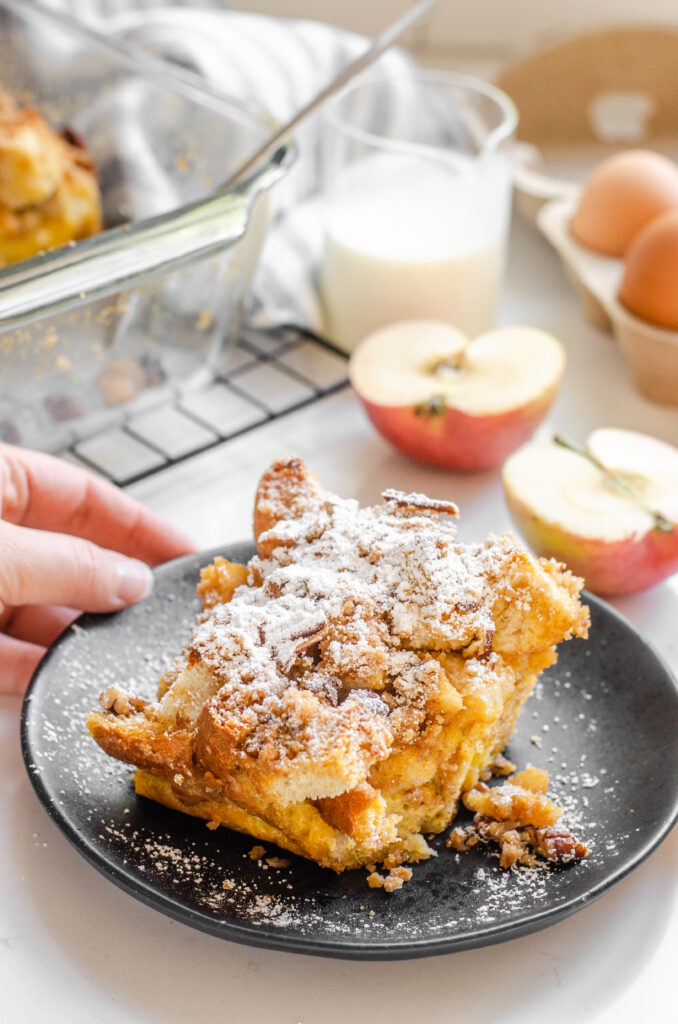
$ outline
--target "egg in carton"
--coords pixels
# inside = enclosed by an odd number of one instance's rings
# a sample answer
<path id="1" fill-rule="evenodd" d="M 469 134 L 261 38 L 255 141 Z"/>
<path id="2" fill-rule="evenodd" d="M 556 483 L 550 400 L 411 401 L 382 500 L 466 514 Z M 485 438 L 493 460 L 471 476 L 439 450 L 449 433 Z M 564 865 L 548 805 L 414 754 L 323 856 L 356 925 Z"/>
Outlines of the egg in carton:
<path id="1" fill-rule="evenodd" d="M 580 210 L 581 182 L 600 161 L 617 152 L 640 147 L 678 156 L 678 108 L 675 103 L 678 32 L 676 28 L 623 27 L 581 35 L 543 49 L 507 69 L 496 83 L 514 99 L 521 117 L 514 175 L 516 203 L 522 214 L 541 231 L 558 252 L 566 272 L 578 292 L 585 315 L 597 327 L 613 333 L 628 363 L 635 387 L 652 401 L 678 405 L 678 241 L 671 245 L 671 227 L 664 228 L 661 239 L 638 245 L 648 259 L 660 259 L 656 274 L 646 265 L 639 271 L 633 252 L 627 255 L 625 272 L 624 253 L 594 249 L 573 220 Z M 660 194 L 656 214 L 673 202 L 665 168 L 656 167 L 657 154 L 636 154 L 650 164 L 648 191 Z M 619 221 L 632 214 L 625 197 L 612 197 L 611 235 L 618 233 Z M 668 280 L 666 300 L 656 294 L 657 279 Z M 637 193 L 647 200 L 647 176 L 640 174 L 644 181 Z M 675 171 L 675 197 L 678 210 L 678 170 Z M 665 312 L 673 300 L 675 318 Z M 671 252 L 676 252 L 673 272 L 670 268 Z M 601 210 L 597 195 L 592 207 Z"/>

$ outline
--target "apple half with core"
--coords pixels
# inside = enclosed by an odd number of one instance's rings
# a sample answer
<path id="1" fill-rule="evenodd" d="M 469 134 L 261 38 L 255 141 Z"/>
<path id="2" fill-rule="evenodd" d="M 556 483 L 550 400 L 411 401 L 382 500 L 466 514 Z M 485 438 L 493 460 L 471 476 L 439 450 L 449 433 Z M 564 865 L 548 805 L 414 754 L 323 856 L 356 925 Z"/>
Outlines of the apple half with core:
<path id="1" fill-rule="evenodd" d="M 503 470 L 503 482 L 509 510 L 520 532 L 539 555 L 555 557 L 585 579 L 590 590 L 602 595 L 620 595 L 645 589 L 678 571 L 678 449 L 646 435 L 623 429 L 604 428 L 593 432 L 582 450 L 560 440 L 526 445 L 508 459 Z"/>
<path id="2" fill-rule="evenodd" d="M 500 327 L 470 341 L 464 334 L 449 325 L 433 321 L 412 321 L 389 325 L 367 336 L 354 351 L 349 364 L 351 383 L 376 429 L 400 451 L 418 460 L 452 470 L 476 470 L 497 466 L 531 435 L 548 410 L 556 394 L 566 362 L 562 345 L 548 333 L 526 327 Z"/>

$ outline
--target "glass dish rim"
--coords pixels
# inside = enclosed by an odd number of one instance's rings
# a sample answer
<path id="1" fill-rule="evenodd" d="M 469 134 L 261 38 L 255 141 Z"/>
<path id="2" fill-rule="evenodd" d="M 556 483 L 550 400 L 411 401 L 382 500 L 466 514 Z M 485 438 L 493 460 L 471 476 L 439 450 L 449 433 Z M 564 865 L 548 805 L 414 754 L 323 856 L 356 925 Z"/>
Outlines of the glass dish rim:
<path id="1" fill-rule="evenodd" d="M 502 121 L 489 135 L 481 151 L 475 159 L 482 159 L 486 153 L 496 151 L 500 145 L 514 134 L 519 120 L 519 113 L 511 98 L 503 91 L 491 83 L 472 75 L 450 71 L 425 68 L 418 68 L 407 73 L 408 77 L 419 82 L 435 82 L 456 86 L 494 101 L 502 114 Z M 325 123 L 355 140 L 374 147 L 421 156 L 440 158 L 444 151 L 443 147 L 397 139 L 353 125 L 337 113 L 338 106 L 344 98 L 359 89 L 383 83 L 393 84 L 395 77 L 382 72 L 378 74 L 367 74 L 348 84 L 326 107 L 323 113 Z"/>
<path id="2" fill-rule="evenodd" d="M 132 71 L 160 86 L 226 115 L 230 111 L 251 124 L 273 133 L 280 125 L 272 115 L 213 86 L 196 74 L 165 61 L 115 36 L 110 37 L 64 12 L 52 10 L 33 0 L 0 0 L 0 8 L 8 9 L 23 21 L 45 24 L 92 43 L 116 61 L 126 64 Z M 293 137 L 288 137 L 260 164 L 236 185 L 226 190 L 218 186 L 199 199 L 188 202 L 163 213 L 106 229 L 89 238 L 58 247 L 0 269 L 0 329 L 3 324 L 1 305 L 1 293 L 10 293 L 13 284 L 21 284 L 28 275 L 38 286 L 43 271 L 45 276 L 58 264 L 66 262 L 73 266 L 89 258 L 93 247 L 99 241 L 117 251 L 124 251 L 134 244 L 136 235 L 149 225 L 171 228 L 173 222 L 187 216 L 198 218 L 221 197 L 258 191 L 257 185 L 266 179 L 268 172 L 275 176 L 287 170 L 297 157 L 297 147 Z M 158 267 L 164 265 L 163 255 L 159 252 Z"/>

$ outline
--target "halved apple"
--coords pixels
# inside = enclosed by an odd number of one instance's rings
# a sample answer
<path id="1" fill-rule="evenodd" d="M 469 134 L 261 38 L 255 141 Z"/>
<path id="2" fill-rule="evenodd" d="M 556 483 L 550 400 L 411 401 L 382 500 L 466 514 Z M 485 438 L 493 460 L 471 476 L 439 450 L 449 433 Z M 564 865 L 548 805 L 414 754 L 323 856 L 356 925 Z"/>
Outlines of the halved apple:
<path id="1" fill-rule="evenodd" d="M 646 435 L 627 430 L 607 428 L 594 431 L 581 451 L 556 442 L 526 445 L 508 459 L 502 472 L 507 504 L 519 530 L 537 554 L 555 557 L 585 579 L 588 588 L 601 595 L 619 595 L 645 589 L 678 571 L 678 449 Z"/>
<path id="2" fill-rule="evenodd" d="M 461 332 L 446 324 L 432 321 L 411 321 L 388 326 L 372 333 L 355 349 L 350 362 L 350 380 L 374 425 L 397 449 L 416 459 L 449 469 L 474 470 L 500 465 L 507 455 L 531 436 L 556 396 L 566 361 L 562 345 L 551 335 L 529 327 L 501 327 L 470 341 Z"/>

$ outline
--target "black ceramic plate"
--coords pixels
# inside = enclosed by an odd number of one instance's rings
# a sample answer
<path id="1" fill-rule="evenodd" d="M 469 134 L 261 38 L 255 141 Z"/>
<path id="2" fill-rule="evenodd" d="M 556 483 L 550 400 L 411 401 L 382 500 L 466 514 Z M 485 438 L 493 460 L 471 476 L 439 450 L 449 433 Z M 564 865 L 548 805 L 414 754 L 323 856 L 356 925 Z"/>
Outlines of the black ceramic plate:
<path id="1" fill-rule="evenodd" d="M 413 879 L 394 895 L 367 888 L 364 870 L 337 875 L 268 845 L 265 855 L 289 858 L 288 867 L 250 860 L 254 839 L 223 829 L 209 831 L 204 823 L 136 796 L 130 782 L 131 769 L 105 756 L 87 735 L 83 721 L 103 688 L 115 682 L 151 697 L 159 674 L 190 632 L 198 569 L 219 552 L 236 561 L 247 560 L 253 548 L 243 544 L 174 561 L 157 570 L 154 594 L 142 604 L 114 615 L 85 615 L 64 634 L 39 667 L 25 700 L 22 727 L 24 758 L 37 795 L 59 828 L 89 862 L 132 896 L 183 922 L 227 939 L 270 948 L 338 957 L 393 959 L 438 954 L 513 938 L 547 926 L 585 906 L 626 876 L 658 845 L 676 819 L 678 783 L 671 751 L 678 733 L 678 692 L 669 672 L 633 629 L 605 604 L 589 596 L 593 620 L 590 640 L 564 643 L 557 666 L 545 673 L 523 713 L 507 754 L 522 767 L 528 761 L 549 769 L 555 793 L 567 809 L 571 828 L 592 850 L 587 861 L 544 871 L 502 871 L 487 850 L 456 854 L 444 847 L 444 836 L 433 841 L 439 856 L 415 867 Z"/>

